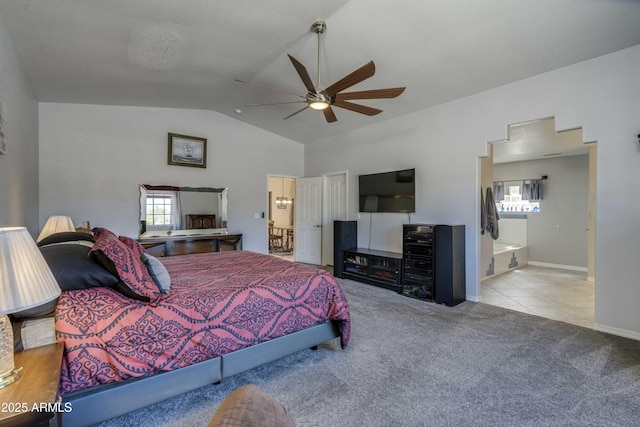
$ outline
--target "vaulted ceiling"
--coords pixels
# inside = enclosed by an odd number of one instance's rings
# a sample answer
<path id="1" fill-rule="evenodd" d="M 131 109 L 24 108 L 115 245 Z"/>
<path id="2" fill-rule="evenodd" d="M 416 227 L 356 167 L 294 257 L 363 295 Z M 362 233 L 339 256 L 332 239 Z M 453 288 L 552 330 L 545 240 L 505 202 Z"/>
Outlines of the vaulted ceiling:
<path id="1" fill-rule="evenodd" d="M 168 107 L 213 110 L 298 142 L 308 143 L 419 110 L 622 49 L 640 44 L 640 2 L 635 0 L 435 0 L 324 0 L 320 1 L 254 0 L 225 1 L 219 0 L 0 0 L 0 12 L 38 101 Z M 371 117 L 335 107 L 337 122 L 328 124 L 321 113 L 309 109 L 286 120 L 282 119 L 300 108 L 299 104 L 247 107 L 250 103 L 271 103 L 299 100 L 294 95 L 235 82 L 237 78 L 305 96 L 306 89 L 286 54 L 290 54 L 304 64 L 315 82 L 319 45 L 310 25 L 320 18 L 327 23 L 320 56 L 321 81 L 325 87 L 371 60 L 376 63 L 375 75 L 351 88 L 357 90 L 402 86 L 408 87 L 399 98 L 365 101 L 360 103 L 384 110 L 381 114 Z"/>

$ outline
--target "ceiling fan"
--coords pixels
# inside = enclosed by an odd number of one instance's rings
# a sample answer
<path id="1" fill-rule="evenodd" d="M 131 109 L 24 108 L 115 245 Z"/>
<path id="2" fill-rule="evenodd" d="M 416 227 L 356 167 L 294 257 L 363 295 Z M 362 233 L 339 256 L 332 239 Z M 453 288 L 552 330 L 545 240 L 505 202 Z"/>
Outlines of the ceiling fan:
<path id="1" fill-rule="evenodd" d="M 337 118 L 332 108 L 334 106 L 370 116 L 378 114 L 383 110 L 351 102 L 351 100 L 394 98 L 403 93 L 406 87 L 400 87 L 347 92 L 341 92 L 373 76 L 375 72 L 375 66 L 373 60 L 325 88 L 320 84 L 320 58 L 321 36 L 326 29 L 326 23 L 321 20 L 315 21 L 310 29 L 318 35 L 318 60 L 317 85 L 313 84 L 312 80 L 305 66 L 291 55 L 288 56 L 306 88 L 308 92 L 305 96 L 294 93 L 238 79 L 236 81 L 242 83 L 274 90 L 303 98 L 303 101 L 296 101 L 259 104 L 249 104 L 245 106 L 258 106 L 306 103 L 307 105 L 284 118 L 287 119 L 309 108 L 322 111 L 327 122 L 336 122 Z"/>

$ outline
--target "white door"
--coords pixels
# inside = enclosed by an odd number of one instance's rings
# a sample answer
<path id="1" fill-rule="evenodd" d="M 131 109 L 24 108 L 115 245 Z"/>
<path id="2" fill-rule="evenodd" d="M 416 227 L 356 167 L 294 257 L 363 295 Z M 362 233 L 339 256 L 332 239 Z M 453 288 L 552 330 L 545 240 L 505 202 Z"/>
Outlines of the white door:
<path id="1" fill-rule="evenodd" d="M 322 177 L 314 177 L 312 178 L 297 178 L 296 183 L 295 224 L 294 240 L 295 260 L 299 262 L 320 265 L 322 261 L 321 257 L 322 251 L 321 237 L 322 235 Z"/>
<path id="2" fill-rule="evenodd" d="M 348 205 L 347 186 L 348 172 L 337 172 L 339 173 L 328 174 L 324 175 L 324 194 L 323 203 L 324 209 L 322 235 L 322 265 L 333 265 L 334 256 L 333 254 L 334 220 L 348 220 Z"/>

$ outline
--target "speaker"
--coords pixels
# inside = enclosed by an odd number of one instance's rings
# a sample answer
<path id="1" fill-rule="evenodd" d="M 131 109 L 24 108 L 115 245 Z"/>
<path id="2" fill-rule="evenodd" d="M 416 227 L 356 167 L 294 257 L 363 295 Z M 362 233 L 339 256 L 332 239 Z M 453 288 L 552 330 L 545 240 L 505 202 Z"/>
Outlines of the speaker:
<path id="1" fill-rule="evenodd" d="M 436 225 L 434 236 L 434 259 L 435 263 L 434 267 L 435 279 L 435 302 L 449 306 L 454 306 L 466 300 L 465 257 L 465 225 Z"/>
<path id="2" fill-rule="evenodd" d="M 343 266 L 343 251 L 349 249 L 353 249 L 357 247 L 357 221 L 346 221 L 336 220 L 334 223 L 334 261 L 333 268 L 335 277 L 342 278 Z"/>

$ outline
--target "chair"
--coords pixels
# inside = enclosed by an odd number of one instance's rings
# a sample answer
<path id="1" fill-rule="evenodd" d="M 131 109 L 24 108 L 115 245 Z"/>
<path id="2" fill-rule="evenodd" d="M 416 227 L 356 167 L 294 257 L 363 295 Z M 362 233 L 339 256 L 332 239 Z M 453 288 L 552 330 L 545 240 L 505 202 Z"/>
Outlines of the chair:
<path id="1" fill-rule="evenodd" d="M 293 229 L 289 229 L 285 232 L 287 233 L 286 242 L 286 252 L 293 252 L 294 233 Z"/>
<path id="2" fill-rule="evenodd" d="M 281 230 L 276 230 L 274 226 L 274 221 L 269 219 L 269 252 L 277 250 L 283 251 L 283 235 L 281 234 Z"/>

